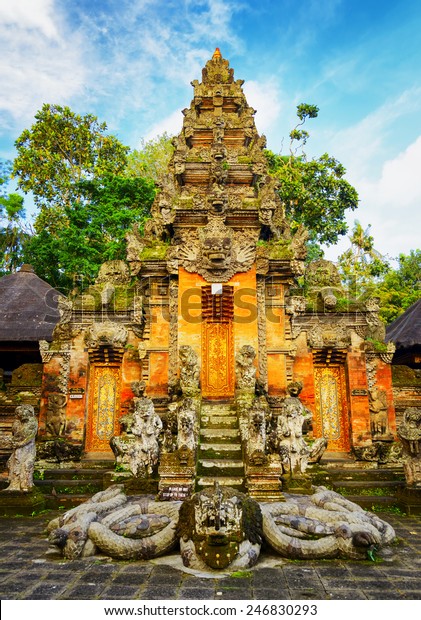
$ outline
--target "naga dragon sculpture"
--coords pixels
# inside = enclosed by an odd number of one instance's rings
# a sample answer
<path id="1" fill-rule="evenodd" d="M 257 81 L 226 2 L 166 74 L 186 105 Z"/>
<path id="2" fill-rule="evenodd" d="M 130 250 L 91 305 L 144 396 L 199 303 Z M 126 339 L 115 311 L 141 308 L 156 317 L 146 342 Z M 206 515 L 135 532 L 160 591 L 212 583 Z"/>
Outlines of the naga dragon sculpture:
<path id="1" fill-rule="evenodd" d="M 203 491 L 182 502 L 159 502 L 146 497 L 126 497 L 122 485 L 114 485 L 49 523 L 49 541 L 60 549 L 66 559 L 91 556 L 99 552 L 119 560 L 151 559 L 165 554 L 176 548 L 179 540 L 183 565 L 196 569 L 234 569 L 251 567 L 257 562 L 263 539 L 283 557 L 298 559 L 312 559 L 340 557 L 358 558 L 371 557 L 375 549 L 393 541 L 395 533 L 390 525 L 334 492 L 318 486 L 313 495 L 288 495 L 285 502 L 260 503 L 234 489 L 215 484 L 215 488 Z"/>

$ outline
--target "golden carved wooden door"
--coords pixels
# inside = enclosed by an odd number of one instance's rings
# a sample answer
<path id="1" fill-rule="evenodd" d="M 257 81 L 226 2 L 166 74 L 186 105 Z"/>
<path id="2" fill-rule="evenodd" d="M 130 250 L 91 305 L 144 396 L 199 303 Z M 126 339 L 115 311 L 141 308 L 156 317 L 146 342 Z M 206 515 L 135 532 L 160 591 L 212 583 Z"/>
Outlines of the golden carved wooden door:
<path id="1" fill-rule="evenodd" d="M 327 450 L 335 452 L 348 452 L 350 449 L 350 433 L 346 391 L 345 371 L 343 365 L 331 366 L 327 365 L 325 366 L 316 366 L 314 370 L 315 382 L 315 413 L 313 419 L 313 433 L 315 438 L 324 437 L 328 440 Z"/>
<path id="2" fill-rule="evenodd" d="M 217 293 L 213 292 L 211 286 L 202 286 L 202 356 L 201 385 L 202 397 L 210 399 L 226 399 L 234 396 L 235 386 L 233 328 L 233 287 L 224 284 Z"/>
<path id="3" fill-rule="evenodd" d="M 98 365 L 92 365 L 90 371 L 89 400 L 85 447 L 85 452 L 107 452 L 112 453 L 109 442 L 113 435 L 119 434 L 119 426 L 118 417 L 120 402 L 120 366 Z"/>

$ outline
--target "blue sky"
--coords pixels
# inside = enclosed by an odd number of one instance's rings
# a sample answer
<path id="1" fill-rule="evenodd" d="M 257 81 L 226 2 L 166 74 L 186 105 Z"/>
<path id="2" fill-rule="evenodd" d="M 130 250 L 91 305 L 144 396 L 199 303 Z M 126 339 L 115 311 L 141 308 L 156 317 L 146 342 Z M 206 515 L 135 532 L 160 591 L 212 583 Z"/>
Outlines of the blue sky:
<path id="1" fill-rule="evenodd" d="M 269 148 L 277 152 L 288 149 L 288 133 L 294 124 L 296 105 L 303 102 L 319 105 L 319 117 L 307 124 L 311 137 L 306 148 L 309 157 L 329 152 L 346 166 L 348 180 L 356 186 L 361 200 L 359 209 L 348 217 L 351 224 L 356 217 L 366 227 L 369 223 L 379 251 L 392 257 L 420 246 L 421 164 L 421 1 L 411 0 L 187 0 L 0 0 L 0 157 L 14 158 L 14 142 L 22 130 L 32 124 L 36 112 L 45 102 L 69 106 L 78 113 L 95 113 L 128 147 L 137 148 L 142 138 L 149 139 L 165 131 L 175 134 L 181 130 L 183 108 L 188 106 L 192 97 L 191 79 L 200 79 L 201 70 L 217 45 L 234 69 L 236 78 L 245 79 L 244 89 L 250 105 L 257 109 L 256 122 L 259 131 L 267 136 Z M 338 247 L 327 251 L 327 257 L 334 259 L 349 243 L 346 238 Z"/>

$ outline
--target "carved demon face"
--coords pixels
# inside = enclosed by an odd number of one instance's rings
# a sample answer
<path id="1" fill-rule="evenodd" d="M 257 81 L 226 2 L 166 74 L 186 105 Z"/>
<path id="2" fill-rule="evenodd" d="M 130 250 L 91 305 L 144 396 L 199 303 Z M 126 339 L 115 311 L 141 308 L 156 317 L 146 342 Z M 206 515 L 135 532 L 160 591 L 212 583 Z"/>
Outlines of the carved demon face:
<path id="1" fill-rule="evenodd" d="M 224 267 L 231 258 L 232 254 L 232 240 L 229 236 L 219 237 L 215 236 L 205 238 L 202 248 L 202 257 L 210 268 L 219 268 Z"/>
<path id="2" fill-rule="evenodd" d="M 208 566 L 214 569 L 224 569 L 236 559 L 243 541 L 261 542 L 261 514 L 258 504 L 240 492 L 230 488 L 221 488 L 216 484 L 214 489 L 206 490 L 196 494 L 183 504 L 180 514 L 180 522 L 182 526 L 181 537 L 185 542 L 189 539 L 193 542 L 196 555 Z M 183 557 L 184 564 L 189 566 L 189 557 L 187 553 Z M 244 518 L 244 512 L 248 513 L 246 522 Z"/>

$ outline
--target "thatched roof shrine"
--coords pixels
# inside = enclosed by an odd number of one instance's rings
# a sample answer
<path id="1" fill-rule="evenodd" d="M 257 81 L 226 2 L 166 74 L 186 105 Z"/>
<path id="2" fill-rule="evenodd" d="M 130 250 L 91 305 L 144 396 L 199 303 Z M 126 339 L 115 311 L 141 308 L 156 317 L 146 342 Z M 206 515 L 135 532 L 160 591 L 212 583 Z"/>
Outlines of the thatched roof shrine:
<path id="1" fill-rule="evenodd" d="M 57 307 L 58 303 L 58 298 L 61 294 L 36 275 L 30 265 L 23 265 L 19 272 L 0 278 L 0 341 L 22 341 L 26 342 L 44 340 L 51 341 L 53 330 L 60 317 Z"/>

